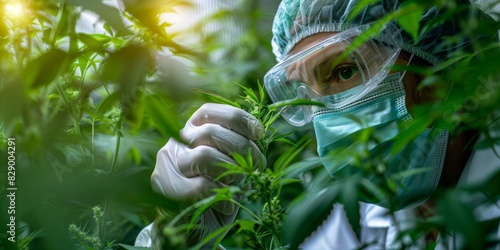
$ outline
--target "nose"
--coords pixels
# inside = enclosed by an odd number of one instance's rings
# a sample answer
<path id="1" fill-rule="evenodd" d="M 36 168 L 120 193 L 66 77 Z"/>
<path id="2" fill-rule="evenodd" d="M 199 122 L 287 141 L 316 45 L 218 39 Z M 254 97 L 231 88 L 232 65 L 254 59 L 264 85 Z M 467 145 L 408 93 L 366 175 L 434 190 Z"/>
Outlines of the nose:
<path id="1" fill-rule="evenodd" d="M 318 74 L 314 72 L 314 71 L 305 60 L 299 60 L 295 65 L 290 67 L 290 73 L 288 76 L 289 79 L 292 79 L 297 80 L 303 83 L 308 85 L 309 87 L 318 92 L 319 90 L 319 78 Z"/>

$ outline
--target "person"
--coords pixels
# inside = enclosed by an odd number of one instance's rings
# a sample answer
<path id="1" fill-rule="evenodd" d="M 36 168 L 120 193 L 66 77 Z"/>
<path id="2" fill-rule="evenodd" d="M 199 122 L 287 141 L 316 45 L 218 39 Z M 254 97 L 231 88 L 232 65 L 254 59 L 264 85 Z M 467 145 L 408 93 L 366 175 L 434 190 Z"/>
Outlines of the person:
<path id="1" fill-rule="evenodd" d="M 310 99 L 320 102 L 325 106 L 292 106 L 282 111 L 283 118 L 295 127 L 312 123 L 317 139 L 318 153 L 328 173 L 337 178 L 350 174 L 352 162 L 332 160 L 332 153 L 359 147 L 352 138 L 367 127 L 373 129 L 378 144 L 368 146 L 373 155 L 389 155 L 393 139 L 405 129 L 404 125 L 417 118 L 411 111 L 415 106 L 435 101 L 432 89 L 418 87 L 423 77 L 404 68 L 408 66 L 430 67 L 445 61 L 454 51 L 471 47 L 467 40 L 446 47 L 446 38 L 461 31 L 459 25 L 449 20 L 424 31 L 416 43 L 396 22 L 378 23 L 386 14 L 399 9 L 406 1 L 390 0 L 370 4 L 356 14 L 350 15 L 362 1 L 354 0 L 282 0 L 274 20 L 272 46 L 278 62 L 264 77 L 265 88 L 274 102 L 298 99 Z M 406 188 L 398 189 L 389 200 L 373 204 L 360 202 L 361 234 L 355 235 L 341 206 L 337 204 L 323 224 L 300 245 L 304 249 L 354 249 L 364 246 L 370 249 L 398 248 L 395 244 L 399 225 L 387 215 L 389 205 L 398 209 L 397 217 L 415 216 L 413 208 L 424 203 L 438 186 L 449 187 L 479 183 L 498 171 L 499 159 L 492 149 L 472 149 L 475 134 L 466 132 L 451 137 L 448 130 L 429 127 L 423 130 L 386 164 L 389 171 L 427 167 L 432 170 L 409 176 L 401 180 Z M 224 171 L 220 162 L 236 163 L 230 156 L 233 151 L 245 155 L 250 150 L 255 164 L 265 164 L 264 157 L 255 143 L 263 134 L 263 127 L 257 119 L 244 111 L 227 105 L 208 103 L 199 108 L 190 118 L 180 133 L 183 143 L 171 138 L 158 153 L 156 166 L 151 177 L 153 189 L 166 197 L 189 204 L 209 196 L 212 188 L 239 183 L 243 176 L 226 176 L 218 182 L 212 181 Z M 231 203 L 220 203 L 204 213 L 197 222 L 205 226 L 191 235 L 195 241 L 234 220 L 238 209 Z M 500 218 L 500 204 L 485 208 L 477 208 L 478 219 Z M 443 13 L 438 7 L 431 7 L 422 13 L 419 21 L 421 27 Z M 151 246 L 151 224 L 137 236 L 136 246 Z M 377 26 L 379 32 L 375 37 L 365 40 L 353 49 L 352 45 L 367 30 Z M 453 240 L 445 248 L 459 248 L 460 242 Z M 350 115 L 356 115 L 362 122 L 353 121 Z M 402 70 L 390 70 L 395 65 L 401 65 Z M 420 152 L 419 159 L 412 158 L 416 150 Z M 461 4 L 471 4 L 467 1 L 457 1 Z"/>

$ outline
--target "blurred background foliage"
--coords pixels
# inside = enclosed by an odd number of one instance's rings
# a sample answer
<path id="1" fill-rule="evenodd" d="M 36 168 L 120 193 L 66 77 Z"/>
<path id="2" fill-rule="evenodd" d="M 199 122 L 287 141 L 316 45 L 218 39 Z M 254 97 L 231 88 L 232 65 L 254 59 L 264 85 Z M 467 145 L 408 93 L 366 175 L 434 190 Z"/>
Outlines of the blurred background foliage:
<path id="1" fill-rule="evenodd" d="M 5 230 L 0 231 L 0 249 L 119 249 L 126 245 L 132 245 L 139 231 L 156 218 L 156 207 L 177 209 L 179 205 L 152 192 L 149 181 L 157 152 L 170 137 L 175 137 L 191 113 L 210 99 L 193 88 L 209 90 L 231 100 L 239 99 L 242 90 L 234 82 L 256 89 L 258 80 L 276 63 L 270 47 L 272 18 L 279 0 L 174 0 L 170 1 L 98 0 L 3 0 L 0 5 L 3 17 L 0 21 L 0 136 L 2 165 L 6 158 L 7 138 L 16 138 L 17 245 L 7 241 Z M 486 43 L 477 43 L 473 51 L 462 51 L 444 63 L 424 72 L 428 76 L 425 85 L 440 87 L 447 99 L 432 106 L 426 104 L 414 111 L 421 120 L 414 123 L 414 132 L 434 123 L 445 126 L 453 133 L 474 129 L 482 136 L 476 147 L 492 147 L 498 144 L 499 73 L 498 68 L 499 49 L 497 40 Z M 333 183 L 314 156 L 314 142 L 307 147 L 302 147 L 298 162 L 276 174 L 302 180 L 281 191 L 277 206 L 287 211 L 290 203 L 296 204 L 289 211 L 294 220 L 288 221 L 281 217 L 284 228 L 284 241 L 296 246 L 320 224 L 330 211 L 332 202 L 344 203 L 353 229 L 359 229 L 359 215 L 356 200 L 365 193 L 364 176 Z M 419 220 L 414 227 L 403 232 L 401 239 L 416 238 L 434 230 L 442 232 L 457 231 L 467 237 L 470 249 L 480 249 L 490 243 L 484 237 L 497 221 L 477 222 L 469 209 L 481 203 L 493 204 L 499 198 L 498 173 L 482 185 L 437 193 L 440 199 L 435 215 Z M 498 22 L 487 22 L 473 17 L 462 21 L 463 32 L 449 39 L 452 43 L 479 30 L 488 34 L 496 34 L 499 29 Z M 448 9 L 451 14 L 456 10 L 456 1 L 427 0 L 413 3 L 417 10 L 436 4 Z M 232 247 L 244 247 L 249 239 L 234 228 L 223 244 Z M 272 167 L 289 148 L 280 144 L 269 146 L 268 161 Z M 407 32 L 418 38 L 418 27 L 410 24 L 419 16 L 408 15 L 400 22 Z M 477 200 L 472 205 L 461 198 L 475 192 L 488 192 L 490 200 Z M 7 224 L 7 199 L 1 199 L 0 225 Z M 498 20 L 494 0 L 482 7 Z M 6 167 L 0 169 L 2 197 L 6 191 Z M 292 141 L 304 135 L 311 137 L 308 130 L 291 135 Z M 398 145 L 402 145 L 414 135 L 402 136 Z M 292 131 L 281 121 L 277 121 L 283 131 Z"/>
<path id="2" fill-rule="evenodd" d="M 155 219 L 156 207 L 174 207 L 178 205 L 152 193 L 149 178 L 155 163 L 156 153 L 170 137 L 176 136 L 191 112 L 208 100 L 192 89 L 193 87 L 216 90 L 228 97 L 235 97 L 240 91 L 233 82 L 255 86 L 257 79 L 273 64 L 274 58 L 270 50 L 270 21 L 278 1 L 199 1 L 177 0 L 170 1 L 96 0 L 7 0 L 0 2 L 0 82 L 0 123 L 2 166 L 6 157 L 7 138 L 16 138 L 16 184 L 18 188 L 16 204 L 17 234 L 18 246 L 7 240 L 6 229 L 0 233 L 0 249 L 96 249 L 118 249 L 120 244 L 133 245 L 137 232 Z M 0 224 L 8 224 L 7 208 L 8 201 L 2 198 Z M 0 169 L 2 197 L 6 190 L 7 169 Z"/>

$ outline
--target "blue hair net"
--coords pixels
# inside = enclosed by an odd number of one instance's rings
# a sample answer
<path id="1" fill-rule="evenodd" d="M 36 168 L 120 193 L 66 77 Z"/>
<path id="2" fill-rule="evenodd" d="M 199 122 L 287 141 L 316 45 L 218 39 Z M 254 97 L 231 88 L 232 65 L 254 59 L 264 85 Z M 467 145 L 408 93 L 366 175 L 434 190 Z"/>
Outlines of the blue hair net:
<path id="1" fill-rule="evenodd" d="M 272 43 L 274 53 L 278 61 L 282 61 L 288 53 L 298 42 L 307 37 L 316 33 L 325 32 L 337 32 L 345 30 L 357 25 L 369 23 L 378 20 L 387 14 L 399 8 L 406 1 L 390 0 L 382 0 L 367 6 L 355 16 L 349 20 L 348 17 L 353 10 L 363 0 L 283 0 L 279 6 L 275 17 L 272 30 L 273 34 Z M 446 37 L 456 34 L 461 30 L 458 24 L 452 20 L 448 20 L 438 25 L 434 25 L 419 36 L 419 40 L 415 43 L 409 34 L 403 33 L 403 50 L 412 53 L 421 58 L 422 58 L 435 65 L 447 58 L 450 53 L 460 48 L 467 46 L 467 40 L 452 43 L 448 42 L 444 42 Z M 434 20 L 445 12 L 437 7 L 433 7 L 426 10 L 423 14 L 420 20 L 421 29 L 427 23 Z M 459 4 L 470 4 L 468 0 L 463 0 Z M 469 11 L 465 7 L 463 11 Z"/>

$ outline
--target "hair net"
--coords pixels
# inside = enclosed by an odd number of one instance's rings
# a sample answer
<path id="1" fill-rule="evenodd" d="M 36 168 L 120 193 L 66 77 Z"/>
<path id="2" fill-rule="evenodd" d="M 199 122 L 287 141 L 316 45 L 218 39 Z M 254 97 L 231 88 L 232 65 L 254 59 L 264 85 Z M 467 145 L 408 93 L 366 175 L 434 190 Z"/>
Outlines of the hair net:
<path id="1" fill-rule="evenodd" d="M 369 23 L 379 19 L 388 13 L 398 9 L 404 2 L 404 0 L 382 0 L 368 6 L 358 14 L 352 18 L 348 19 L 350 12 L 363 0 L 283 0 L 279 6 L 275 17 L 272 30 L 273 34 L 272 43 L 274 53 L 278 61 L 283 60 L 293 46 L 306 37 L 321 32 L 337 32 L 345 30 L 357 25 Z M 458 33 L 460 29 L 457 23 L 450 20 L 448 20 L 426 31 L 420 35 L 419 40 L 415 43 L 409 34 L 403 33 L 403 50 L 412 53 L 421 58 L 422 58 L 435 65 L 444 60 L 454 50 L 465 47 L 467 42 L 463 41 L 454 44 L 444 42 L 445 37 Z M 422 27 L 428 22 L 443 14 L 441 9 L 434 7 L 426 10 L 423 14 L 420 20 L 420 27 Z M 468 0 L 460 1 L 465 4 L 469 4 Z"/>

